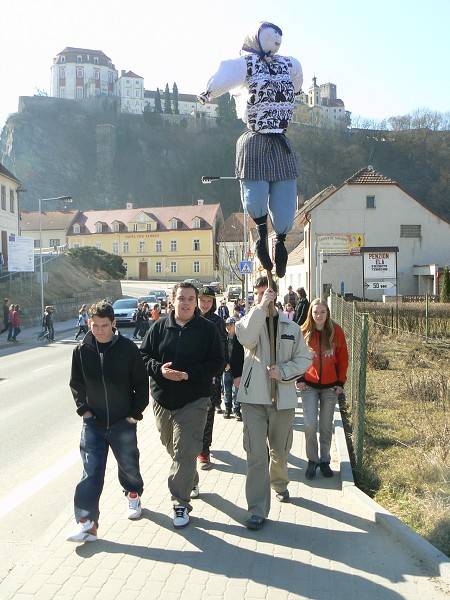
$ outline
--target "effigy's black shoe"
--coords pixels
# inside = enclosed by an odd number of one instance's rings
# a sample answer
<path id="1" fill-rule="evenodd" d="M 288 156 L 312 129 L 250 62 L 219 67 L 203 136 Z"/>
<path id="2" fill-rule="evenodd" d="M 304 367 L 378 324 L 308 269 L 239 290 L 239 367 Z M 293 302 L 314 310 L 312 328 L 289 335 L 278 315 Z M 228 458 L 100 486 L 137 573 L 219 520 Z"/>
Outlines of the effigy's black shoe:
<path id="1" fill-rule="evenodd" d="M 284 240 L 276 239 L 275 244 L 275 257 L 276 273 L 279 278 L 285 277 L 287 263 L 288 259 L 288 255 L 287 250 L 284 243 Z"/>
<path id="2" fill-rule="evenodd" d="M 255 248 L 256 254 L 264 269 L 271 271 L 273 267 L 273 264 L 268 251 L 267 244 L 267 240 L 260 238 L 255 242 Z"/>

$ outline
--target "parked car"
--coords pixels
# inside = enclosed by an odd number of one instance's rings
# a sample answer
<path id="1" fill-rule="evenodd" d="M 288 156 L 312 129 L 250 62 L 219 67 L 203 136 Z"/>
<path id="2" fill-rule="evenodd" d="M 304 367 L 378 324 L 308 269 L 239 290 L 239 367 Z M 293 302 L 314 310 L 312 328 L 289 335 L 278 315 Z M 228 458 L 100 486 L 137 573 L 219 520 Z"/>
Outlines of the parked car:
<path id="1" fill-rule="evenodd" d="M 194 278 L 189 278 L 191 279 L 186 279 L 183 281 L 189 283 L 193 284 L 198 290 L 203 285 L 199 280 Z"/>
<path id="2" fill-rule="evenodd" d="M 150 304 L 149 305 L 149 309 L 152 310 L 156 303 L 157 304 L 159 305 L 159 313 L 161 313 L 161 308 L 160 303 L 155 295 L 150 295 L 148 296 L 140 296 L 138 299 L 138 303 L 142 302 Z"/>
<path id="3" fill-rule="evenodd" d="M 134 314 L 136 312 L 138 305 L 138 299 L 134 298 L 122 298 L 115 301 L 112 306 L 113 306 L 116 322 L 118 324 L 132 323 Z"/>
<path id="4" fill-rule="evenodd" d="M 162 309 L 166 309 L 167 307 L 167 300 L 168 296 L 166 291 L 161 289 L 153 289 L 149 291 L 150 296 L 151 295 L 156 296 L 157 299 L 159 304 Z"/>
<path id="5" fill-rule="evenodd" d="M 210 283 L 209 286 L 213 288 L 216 294 L 220 294 L 224 291 L 223 290 L 221 283 L 217 281 L 214 281 Z"/>
<path id="6" fill-rule="evenodd" d="M 227 289 L 225 295 L 228 302 L 230 302 L 238 299 L 241 297 L 241 293 L 242 291 L 240 286 L 233 286 L 229 285 Z"/>

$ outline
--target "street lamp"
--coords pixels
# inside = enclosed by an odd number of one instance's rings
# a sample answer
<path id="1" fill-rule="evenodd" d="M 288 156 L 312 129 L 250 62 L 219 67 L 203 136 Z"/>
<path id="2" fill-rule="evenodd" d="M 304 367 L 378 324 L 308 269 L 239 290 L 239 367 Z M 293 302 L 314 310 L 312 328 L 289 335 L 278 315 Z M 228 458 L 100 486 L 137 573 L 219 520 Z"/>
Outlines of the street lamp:
<path id="1" fill-rule="evenodd" d="M 40 288 L 41 310 L 41 324 L 44 316 L 44 297 L 43 274 L 43 267 L 42 244 L 42 215 L 41 208 L 42 202 L 51 201 L 64 201 L 70 203 L 73 201 L 72 196 L 59 196 L 61 197 L 39 199 L 39 221 L 40 259 Z"/>

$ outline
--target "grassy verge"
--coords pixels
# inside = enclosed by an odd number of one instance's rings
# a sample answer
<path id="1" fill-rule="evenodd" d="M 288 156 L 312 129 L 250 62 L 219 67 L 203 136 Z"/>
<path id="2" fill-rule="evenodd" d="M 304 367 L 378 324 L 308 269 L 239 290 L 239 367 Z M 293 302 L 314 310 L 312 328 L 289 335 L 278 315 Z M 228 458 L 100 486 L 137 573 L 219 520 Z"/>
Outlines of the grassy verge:
<path id="1" fill-rule="evenodd" d="M 371 329 L 366 391 L 366 411 L 363 467 L 355 473 L 355 481 L 363 490 L 444 553 L 450 557 L 450 400 L 449 396 L 450 350 L 441 346 L 423 343 L 413 336 L 396 337 L 378 334 Z"/>

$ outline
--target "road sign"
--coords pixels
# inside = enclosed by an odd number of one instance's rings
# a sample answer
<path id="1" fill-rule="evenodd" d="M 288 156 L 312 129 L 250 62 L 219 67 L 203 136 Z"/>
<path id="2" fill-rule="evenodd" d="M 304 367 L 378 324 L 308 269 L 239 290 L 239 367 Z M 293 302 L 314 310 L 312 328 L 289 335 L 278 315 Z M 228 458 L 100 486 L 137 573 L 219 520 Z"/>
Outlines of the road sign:
<path id="1" fill-rule="evenodd" d="M 364 285 L 365 289 L 374 290 L 387 290 L 396 287 L 396 283 L 389 281 L 369 281 L 364 283 Z"/>
<path id="2" fill-rule="evenodd" d="M 240 273 L 243 274 L 251 274 L 252 272 L 252 261 L 240 261 Z"/>

